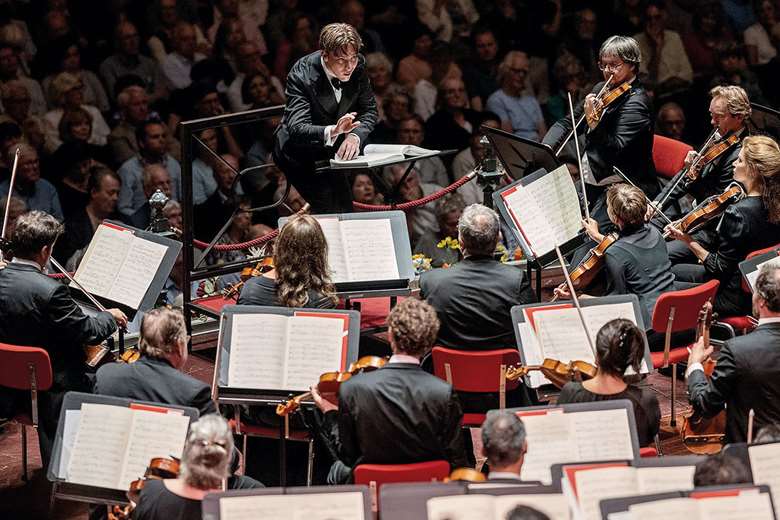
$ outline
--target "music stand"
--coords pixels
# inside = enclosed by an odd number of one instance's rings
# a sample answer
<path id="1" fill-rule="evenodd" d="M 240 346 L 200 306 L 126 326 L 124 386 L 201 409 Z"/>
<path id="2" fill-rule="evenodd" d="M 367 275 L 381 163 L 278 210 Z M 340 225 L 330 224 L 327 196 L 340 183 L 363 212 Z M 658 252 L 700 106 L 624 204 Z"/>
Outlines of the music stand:
<path id="1" fill-rule="evenodd" d="M 563 164 L 549 145 L 520 137 L 500 129 L 489 127 L 483 127 L 488 138 L 507 172 L 513 179 L 517 180 L 532 172 L 542 169 L 551 172 Z"/>

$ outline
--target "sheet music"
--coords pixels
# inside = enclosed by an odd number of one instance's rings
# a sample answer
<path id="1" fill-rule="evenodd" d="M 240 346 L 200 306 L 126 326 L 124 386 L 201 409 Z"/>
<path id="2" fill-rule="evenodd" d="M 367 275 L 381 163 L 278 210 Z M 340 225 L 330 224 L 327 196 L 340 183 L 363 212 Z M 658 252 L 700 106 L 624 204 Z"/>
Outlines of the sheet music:
<path id="1" fill-rule="evenodd" d="M 240 388 L 273 389 L 284 389 L 284 378 L 286 359 L 287 317 L 282 315 L 268 314 L 233 314 L 232 319 L 230 354 L 228 373 L 228 386 Z"/>
<path id="2" fill-rule="evenodd" d="M 132 410 L 124 407 L 91 403 L 82 403 L 80 419 L 70 459 L 66 480 L 71 483 L 115 489 L 128 489 L 120 486 L 118 468 L 122 468 L 132 419 Z"/>
<path id="3" fill-rule="evenodd" d="M 341 220 L 340 226 L 350 282 L 381 280 L 395 280 L 400 278 L 396 259 L 394 243 L 390 219 L 384 217 L 383 219 L 361 220 Z"/>
<path id="4" fill-rule="evenodd" d="M 297 495 L 263 495 L 232 497 L 226 497 L 219 499 L 220 520 L 256 520 L 260 518 L 265 518 L 279 520 L 365 520 L 363 498 L 362 492 L 335 492 L 331 493 L 301 494 Z"/>
<path id="5" fill-rule="evenodd" d="M 748 446 L 748 455 L 750 462 L 754 483 L 769 485 L 771 490 L 774 503 L 780 505 L 780 443 L 771 443 L 752 446 Z"/>
<path id="6" fill-rule="evenodd" d="M 684 498 L 674 498 L 629 505 L 630 518 L 633 520 L 641 520 L 649 518 L 672 518 L 693 520 L 699 518 L 699 510 L 697 502 L 698 501 L 683 497 Z M 609 518 L 612 519 L 612 514 Z"/>
<path id="7" fill-rule="evenodd" d="M 640 494 L 653 494 L 681 490 L 687 491 L 693 488 L 693 477 L 695 469 L 695 465 L 688 465 L 684 466 L 644 467 L 637 469 L 637 481 Z"/>
<path id="8" fill-rule="evenodd" d="M 119 489 L 128 489 L 131 482 L 143 476 L 152 458 L 173 456 L 180 459 L 183 451 L 189 424 L 189 417 L 183 414 L 175 413 L 164 413 L 139 409 L 133 409 L 132 414 L 132 425 L 130 429 L 125 463 L 119 476 Z"/>
<path id="9" fill-rule="evenodd" d="M 530 365 L 542 364 L 543 359 L 541 353 L 541 349 L 537 337 L 530 324 L 526 314 L 526 321 L 517 324 L 520 337 L 520 345 L 525 358 L 525 364 Z M 530 387 L 533 388 L 552 383 L 539 371 L 533 371 L 528 373 Z"/>
<path id="10" fill-rule="evenodd" d="M 349 281 L 349 275 L 340 228 L 339 219 L 335 217 L 321 218 L 316 218 L 321 227 L 324 235 L 328 244 L 328 265 L 331 271 L 332 282 L 337 283 Z"/>
<path id="11" fill-rule="evenodd" d="M 737 496 L 709 498 L 698 500 L 698 504 L 700 512 L 700 518 L 708 520 L 772 520 L 774 517 L 770 501 L 770 493 L 760 493 L 756 490 L 746 491 Z"/>
<path id="12" fill-rule="evenodd" d="M 119 270 L 113 285 L 107 297 L 112 300 L 126 305 L 134 309 L 138 309 L 144 296 L 154 279 L 167 251 L 167 246 L 138 237 L 133 236 L 127 255 Z"/>
<path id="13" fill-rule="evenodd" d="M 638 487 L 635 468 L 628 466 L 621 467 L 595 468 L 594 469 L 577 471 L 575 475 L 577 500 L 581 511 L 583 520 L 601 520 L 599 504 L 601 500 L 626 496 L 632 496 L 638 494 Z"/>
<path id="14" fill-rule="evenodd" d="M 615 409 L 599 410 L 565 414 L 570 417 L 572 436 L 576 441 L 579 461 L 634 459 L 634 455 L 627 413 L 625 407 Z"/>
<path id="15" fill-rule="evenodd" d="M 134 237 L 132 232 L 120 230 L 110 226 L 99 225 L 79 265 L 74 277 L 87 291 L 96 295 L 107 297 L 119 273 L 119 267 L 122 266 L 129 250 Z"/>
<path id="16" fill-rule="evenodd" d="M 524 505 L 532 507 L 546 514 L 552 520 L 570 520 L 570 514 L 568 505 L 562 494 L 527 494 L 525 495 L 514 495 L 496 496 L 494 502 L 493 510 L 495 520 L 505 520 L 512 509 L 519 505 Z M 478 518 L 485 518 L 481 514 Z"/>
<path id="17" fill-rule="evenodd" d="M 63 426 L 63 431 L 60 455 L 60 462 L 56 477 L 65 479 L 67 476 L 67 470 L 79 425 L 81 410 L 71 409 L 65 411 L 65 422 Z"/>
<path id="18" fill-rule="evenodd" d="M 521 471 L 522 480 L 536 480 L 549 485 L 552 481 L 550 467 L 556 463 L 578 461 L 577 446 L 573 439 L 570 424 L 570 414 L 565 414 L 561 412 L 550 412 L 543 415 L 533 415 L 520 417 L 525 425 L 528 448 Z"/>
<path id="19" fill-rule="evenodd" d="M 427 502 L 427 516 L 428 520 L 468 520 L 480 518 L 490 518 L 493 510 L 494 497 L 487 495 L 460 495 L 456 496 L 446 496 L 430 498 Z"/>
<path id="20" fill-rule="evenodd" d="M 555 248 L 556 243 L 553 234 L 549 232 L 549 225 L 544 211 L 540 205 L 523 186 L 518 184 L 512 192 L 502 197 L 513 219 L 514 224 L 525 238 L 536 257 L 541 256 Z"/>
<path id="21" fill-rule="evenodd" d="M 294 391 L 306 391 L 313 384 L 319 380 L 320 375 L 326 372 L 339 371 L 345 337 L 344 320 L 339 317 L 292 316 L 288 318 L 287 341 L 287 361 L 283 389 Z"/>
<path id="22" fill-rule="evenodd" d="M 755 292 L 755 286 L 758 275 L 760 271 L 761 267 L 767 264 L 774 266 L 780 265 L 780 257 L 775 257 L 768 260 L 759 263 L 755 266 L 755 270 L 751 272 L 746 275 L 747 281 L 751 289 L 751 292 Z"/>

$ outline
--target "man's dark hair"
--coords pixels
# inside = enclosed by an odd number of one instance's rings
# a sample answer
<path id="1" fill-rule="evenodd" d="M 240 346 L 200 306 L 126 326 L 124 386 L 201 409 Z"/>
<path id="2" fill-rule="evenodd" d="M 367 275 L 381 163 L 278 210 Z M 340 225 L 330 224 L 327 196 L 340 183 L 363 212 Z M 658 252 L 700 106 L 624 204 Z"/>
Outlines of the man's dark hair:
<path id="1" fill-rule="evenodd" d="M 120 176 L 112 170 L 106 167 L 94 167 L 91 168 L 87 182 L 87 193 L 91 199 L 92 192 L 101 188 L 104 177 L 110 177 L 117 181 L 121 185 L 122 181 Z"/>
<path id="2" fill-rule="evenodd" d="M 758 297 L 764 300 L 767 307 L 771 312 L 780 312 L 780 283 L 778 271 L 780 271 L 780 266 L 769 263 L 761 266 L 755 285 L 755 291 Z"/>
<path id="3" fill-rule="evenodd" d="M 550 520 L 550 517 L 544 513 L 532 507 L 524 505 L 518 505 L 507 514 L 507 520 Z"/>
<path id="4" fill-rule="evenodd" d="M 394 307 L 387 318 L 388 331 L 390 336 L 394 341 L 399 353 L 421 357 L 431 349 L 437 337 L 440 324 L 435 310 L 426 302 L 413 298 L 408 298 Z"/>
<path id="5" fill-rule="evenodd" d="M 753 482 L 745 464 L 738 458 L 721 453 L 715 455 L 711 455 L 696 465 L 693 480 L 694 487 L 748 483 Z"/>
<path id="6" fill-rule="evenodd" d="M 148 126 L 155 125 L 163 125 L 163 122 L 158 118 L 149 118 L 137 127 L 135 132 L 137 142 L 141 147 L 141 143 L 145 142 L 147 133 L 146 130 Z"/>
<path id="7" fill-rule="evenodd" d="M 63 226 L 57 219 L 47 213 L 38 210 L 34 210 L 22 215 L 17 219 L 14 234 L 12 238 L 12 246 L 14 255 L 20 258 L 26 259 L 30 259 L 37 255 L 43 247 L 53 245 L 56 240 L 63 231 Z"/>
<path id="8" fill-rule="evenodd" d="M 776 442 L 780 441 L 780 424 L 773 423 L 765 426 L 760 429 L 755 437 L 753 442 L 757 443 L 772 442 Z"/>

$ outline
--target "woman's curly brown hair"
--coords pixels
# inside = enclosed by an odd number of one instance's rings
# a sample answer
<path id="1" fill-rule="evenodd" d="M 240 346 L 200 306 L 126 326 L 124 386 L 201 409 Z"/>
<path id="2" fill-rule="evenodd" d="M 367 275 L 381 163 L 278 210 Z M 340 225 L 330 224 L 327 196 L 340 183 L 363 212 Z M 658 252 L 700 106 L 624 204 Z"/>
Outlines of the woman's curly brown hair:
<path id="1" fill-rule="evenodd" d="M 335 288 L 331 281 L 328 266 L 328 246 L 321 227 L 314 217 L 307 215 L 293 216 L 282 228 L 276 242 L 274 252 L 274 262 L 277 280 L 277 295 L 280 305 L 290 307 L 303 307 L 309 302 L 309 291 L 319 293 L 328 298 L 335 304 L 338 299 L 335 293 Z"/>
<path id="2" fill-rule="evenodd" d="M 436 312 L 431 305 L 415 298 L 407 298 L 392 309 L 387 320 L 388 329 L 391 339 L 399 353 L 420 357 L 432 348 L 437 337 L 440 324 Z"/>

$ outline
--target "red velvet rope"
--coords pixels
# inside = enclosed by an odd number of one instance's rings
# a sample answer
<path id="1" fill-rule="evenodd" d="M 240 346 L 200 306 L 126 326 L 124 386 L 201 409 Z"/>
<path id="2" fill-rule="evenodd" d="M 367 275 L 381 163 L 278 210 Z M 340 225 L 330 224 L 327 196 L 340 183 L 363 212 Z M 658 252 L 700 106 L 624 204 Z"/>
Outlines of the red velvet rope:
<path id="1" fill-rule="evenodd" d="M 275 238 L 279 233 L 278 229 L 246 242 L 233 244 L 217 244 L 211 249 L 214 251 L 229 251 L 242 250 L 261 245 Z M 193 245 L 202 250 L 208 247 L 208 243 L 193 238 Z"/>
<path id="2" fill-rule="evenodd" d="M 361 203 L 353 201 L 354 208 L 366 211 L 384 211 L 399 210 L 406 211 L 427 204 L 440 198 L 449 193 L 454 191 L 471 180 L 476 175 L 472 172 L 444 188 L 436 192 L 422 198 L 392 206 L 390 205 L 373 205 Z"/>

